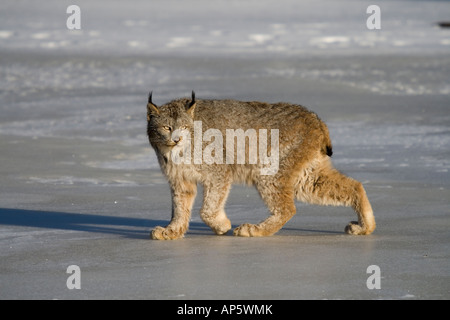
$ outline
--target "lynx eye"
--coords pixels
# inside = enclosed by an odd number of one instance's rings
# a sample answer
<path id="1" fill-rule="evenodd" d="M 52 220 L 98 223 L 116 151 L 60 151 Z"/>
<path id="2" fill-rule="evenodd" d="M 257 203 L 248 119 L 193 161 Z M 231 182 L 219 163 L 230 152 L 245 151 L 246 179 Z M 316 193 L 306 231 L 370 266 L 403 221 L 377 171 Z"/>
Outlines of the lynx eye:
<path id="1" fill-rule="evenodd" d="M 172 128 L 169 126 L 163 126 L 163 129 L 166 131 L 172 131 Z"/>
<path id="2" fill-rule="evenodd" d="M 185 126 L 181 126 L 180 129 L 183 130 L 187 129 L 189 127 Z"/>

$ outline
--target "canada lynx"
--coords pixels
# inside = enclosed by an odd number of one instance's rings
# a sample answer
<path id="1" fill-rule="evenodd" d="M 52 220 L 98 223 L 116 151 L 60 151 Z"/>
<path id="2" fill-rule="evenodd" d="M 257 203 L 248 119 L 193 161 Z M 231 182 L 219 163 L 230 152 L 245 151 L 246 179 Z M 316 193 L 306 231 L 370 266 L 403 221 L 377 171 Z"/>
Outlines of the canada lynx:
<path id="1" fill-rule="evenodd" d="M 352 221 L 345 228 L 346 234 L 365 235 L 372 233 L 376 226 L 371 206 L 361 183 L 338 172 L 331 164 L 332 147 L 327 127 L 316 114 L 299 105 L 284 103 L 243 102 L 232 100 L 196 100 L 192 91 L 192 98 L 174 100 L 160 107 L 154 104 L 150 93 L 147 106 L 147 130 L 149 141 L 156 153 L 160 166 L 170 185 L 172 197 L 172 218 L 167 227 L 156 227 L 151 234 L 152 239 L 178 239 L 187 231 L 198 183 L 204 186 L 203 205 L 200 212 L 201 219 L 218 235 L 224 234 L 232 228 L 224 210 L 225 203 L 233 182 L 251 184 L 255 186 L 270 211 L 270 217 L 257 224 L 242 224 L 234 230 L 234 235 L 247 237 L 274 235 L 296 212 L 294 199 L 314 204 L 351 206 L 357 213 L 358 221 Z M 273 133 L 269 141 L 265 140 L 269 129 Z M 236 147 L 232 144 L 238 139 Z"/>

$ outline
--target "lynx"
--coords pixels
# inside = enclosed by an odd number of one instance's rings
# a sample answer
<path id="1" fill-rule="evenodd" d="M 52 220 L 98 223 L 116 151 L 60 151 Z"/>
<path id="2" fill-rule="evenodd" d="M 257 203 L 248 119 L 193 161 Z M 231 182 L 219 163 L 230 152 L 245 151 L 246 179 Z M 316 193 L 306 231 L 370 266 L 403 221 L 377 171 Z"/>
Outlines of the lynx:
<path id="1" fill-rule="evenodd" d="M 154 148 L 161 168 L 169 183 L 172 197 L 172 215 L 170 223 L 165 228 L 158 226 L 151 233 L 151 238 L 162 240 L 177 239 L 183 237 L 188 228 L 198 183 L 204 185 L 203 203 L 200 213 L 202 220 L 218 235 L 226 234 L 232 227 L 224 209 L 232 183 L 243 183 L 255 186 L 270 212 L 269 218 L 257 224 L 243 224 L 234 229 L 234 236 L 250 237 L 269 236 L 275 234 L 296 212 L 295 199 L 313 204 L 351 206 L 357 214 L 358 221 L 351 221 L 345 228 L 346 234 L 367 235 L 373 232 L 376 226 L 371 206 L 361 183 L 344 175 L 334 168 L 331 162 L 332 147 L 327 127 L 316 114 L 299 105 L 284 103 L 245 102 L 233 100 L 197 100 L 193 91 L 192 97 L 174 100 L 160 107 L 154 104 L 150 92 L 147 107 L 147 132 L 150 144 Z M 230 131 L 239 129 L 247 133 L 244 141 L 249 143 L 239 149 L 244 153 L 245 161 L 238 162 L 238 148 L 220 141 L 220 135 L 227 141 L 236 141 L 237 137 L 229 139 Z M 266 150 L 258 144 L 260 158 L 267 158 L 249 161 L 255 142 L 250 137 L 250 132 L 260 139 L 267 138 L 264 134 L 275 129 L 278 135 L 272 135 L 270 141 L 266 141 Z M 277 162 L 274 170 L 263 171 Z M 198 134 L 202 138 L 198 144 Z M 183 157 L 183 161 L 175 161 Z"/>

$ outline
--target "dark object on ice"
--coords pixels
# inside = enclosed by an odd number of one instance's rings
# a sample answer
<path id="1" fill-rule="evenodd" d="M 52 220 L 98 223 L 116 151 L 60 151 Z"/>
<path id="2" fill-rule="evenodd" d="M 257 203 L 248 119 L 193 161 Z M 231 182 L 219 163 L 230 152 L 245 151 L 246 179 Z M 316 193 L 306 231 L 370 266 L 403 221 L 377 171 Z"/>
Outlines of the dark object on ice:
<path id="1" fill-rule="evenodd" d="M 439 22 L 436 24 L 442 28 L 450 28 L 450 21 L 444 21 L 443 22 Z"/>

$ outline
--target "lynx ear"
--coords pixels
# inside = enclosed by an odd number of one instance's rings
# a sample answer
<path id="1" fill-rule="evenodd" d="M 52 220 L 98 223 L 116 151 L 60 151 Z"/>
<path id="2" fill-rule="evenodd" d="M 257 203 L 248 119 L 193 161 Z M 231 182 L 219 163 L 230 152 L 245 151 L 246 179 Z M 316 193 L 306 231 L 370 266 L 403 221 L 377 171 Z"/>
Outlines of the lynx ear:
<path id="1" fill-rule="evenodd" d="M 149 95 L 147 107 L 147 121 L 150 121 L 150 117 L 159 115 L 159 111 L 157 107 L 152 101 L 152 92 L 150 92 Z"/>
<path id="2" fill-rule="evenodd" d="M 185 111 L 192 117 L 194 116 L 194 112 L 196 105 L 195 97 L 195 93 L 196 92 L 192 91 L 192 99 L 188 106 L 187 110 Z"/>

